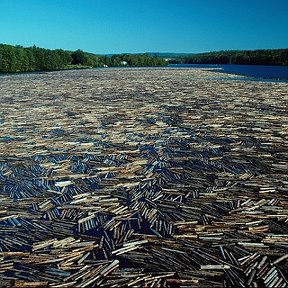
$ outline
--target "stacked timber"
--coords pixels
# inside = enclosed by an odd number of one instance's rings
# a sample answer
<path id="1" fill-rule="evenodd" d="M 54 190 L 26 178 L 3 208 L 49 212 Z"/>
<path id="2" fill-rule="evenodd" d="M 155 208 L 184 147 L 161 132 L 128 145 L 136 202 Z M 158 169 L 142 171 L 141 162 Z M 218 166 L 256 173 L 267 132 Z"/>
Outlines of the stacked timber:
<path id="1" fill-rule="evenodd" d="M 200 69 L 128 69 L 122 70 L 116 69 L 71 71 L 5 76 L 0 76 L 0 99 L 2 103 L 0 113 L 0 287 L 263 287 L 288 287 L 288 180 L 288 138 L 287 83 L 236 81 L 226 75 Z"/>

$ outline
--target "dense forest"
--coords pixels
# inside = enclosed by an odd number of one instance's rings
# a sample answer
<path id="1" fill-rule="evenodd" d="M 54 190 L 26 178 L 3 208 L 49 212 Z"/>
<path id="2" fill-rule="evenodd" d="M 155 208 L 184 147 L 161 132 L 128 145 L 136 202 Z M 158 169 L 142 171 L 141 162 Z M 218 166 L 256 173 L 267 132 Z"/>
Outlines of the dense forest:
<path id="1" fill-rule="evenodd" d="M 258 65 L 279 65 L 284 66 L 288 65 L 288 49 L 278 49 L 276 50 L 254 50 L 224 51 L 204 53 L 197 54 L 191 55 L 187 57 L 180 57 L 171 59 L 170 63 L 196 64 L 235 64 Z"/>
<path id="2" fill-rule="evenodd" d="M 20 72 L 37 71 L 47 71 L 78 68 L 113 66 L 160 66 L 167 65 L 167 62 L 163 59 L 156 57 L 156 55 L 140 54 L 125 54 L 109 56 L 101 56 L 85 52 L 81 50 L 71 51 L 65 51 L 61 49 L 52 50 L 41 48 L 35 46 L 27 48 L 20 46 L 15 46 L 3 44 L 0 44 L 0 73 Z"/>
<path id="3" fill-rule="evenodd" d="M 60 49 L 52 50 L 41 48 L 35 46 L 26 48 L 21 46 L 15 46 L 4 44 L 0 44 L 0 73 L 39 71 L 47 71 L 78 68 L 97 67 L 140 66 L 164 66 L 168 64 L 164 57 L 158 56 L 151 53 L 141 54 L 118 54 L 107 56 L 97 55 L 80 50 L 72 51 L 67 51 Z M 169 63 L 198 64 L 237 64 L 260 65 L 288 65 L 288 49 L 278 49 L 276 50 L 258 50 L 224 51 L 185 55 L 178 56 L 177 54 L 169 59 Z"/>

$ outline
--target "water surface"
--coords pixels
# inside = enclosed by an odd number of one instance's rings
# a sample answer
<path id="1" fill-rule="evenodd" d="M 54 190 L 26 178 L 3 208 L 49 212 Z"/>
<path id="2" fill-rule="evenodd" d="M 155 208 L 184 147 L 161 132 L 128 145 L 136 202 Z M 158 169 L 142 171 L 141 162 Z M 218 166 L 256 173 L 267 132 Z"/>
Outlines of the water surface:
<path id="1" fill-rule="evenodd" d="M 231 79 L 238 80 L 254 80 L 269 81 L 284 82 L 288 82 L 288 66 L 275 66 L 253 65 L 238 65 L 222 64 L 224 65 L 218 64 L 172 64 L 168 66 L 170 67 L 203 68 L 208 68 L 212 71 L 231 74 L 242 75 L 247 77 L 250 79 L 237 77 Z"/>

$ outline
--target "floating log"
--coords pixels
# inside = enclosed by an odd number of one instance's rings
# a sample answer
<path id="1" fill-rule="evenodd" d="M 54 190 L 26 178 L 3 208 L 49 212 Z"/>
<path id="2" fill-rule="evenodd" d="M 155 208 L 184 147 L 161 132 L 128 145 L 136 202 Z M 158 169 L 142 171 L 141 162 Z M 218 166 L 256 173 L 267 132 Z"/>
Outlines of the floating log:
<path id="1" fill-rule="evenodd" d="M 286 287 L 288 283 L 287 245 L 288 239 L 287 169 L 288 165 L 287 127 L 287 83 L 251 81 L 243 77 L 243 81 L 232 80 L 233 75 L 199 69 L 153 68 L 126 68 L 122 69 L 96 69 L 10 75 L 0 75 L 0 222 L 0 286 L 11 287 L 228 287 Z"/>

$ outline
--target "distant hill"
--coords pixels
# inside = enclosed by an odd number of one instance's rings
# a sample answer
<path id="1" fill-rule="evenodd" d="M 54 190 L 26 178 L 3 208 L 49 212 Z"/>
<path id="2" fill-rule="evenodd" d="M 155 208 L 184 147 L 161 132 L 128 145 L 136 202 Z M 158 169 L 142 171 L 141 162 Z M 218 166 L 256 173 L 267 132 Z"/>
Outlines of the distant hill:
<path id="1" fill-rule="evenodd" d="M 193 54 L 188 56 L 180 57 L 176 57 L 171 60 L 170 63 L 197 64 L 230 64 L 253 65 L 273 65 L 288 66 L 288 49 L 260 49 L 258 50 L 237 50 L 219 51 L 204 53 Z"/>
<path id="2" fill-rule="evenodd" d="M 150 56 L 155 55 L 160 58 L 173 58 L 184 57 L 188 57 L 196 54 L 194 53 L 176 53 L 170 52 L 172 53 L 168 52 L 148 52 L 147 54 Z"/>
<path id="3" fill-rule="evenodd" d="M 144 54 L 149 56 L 152 57 L 157 56 L 155 57 L 162 58 L 171 58 L 188 57 L 196 54 L 194 53 L 183 53 L 165 52 L 146 52 L 144 53 L 130 53 L 112 54 L 102 54 L 102 56 L 105 56 L 110 57 L 114 55 L 127 55 L 125 54 L 134 55 L 142 55 Z"/>

